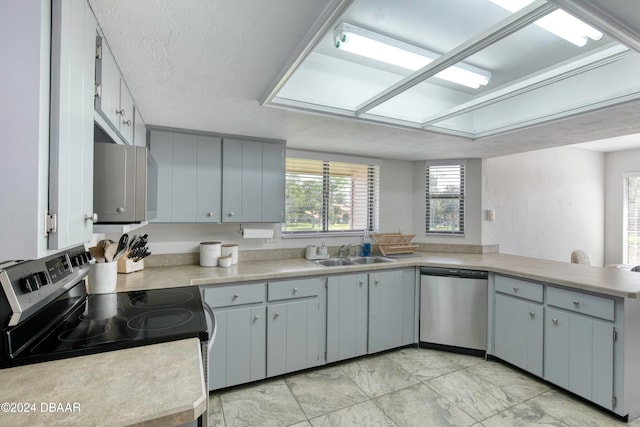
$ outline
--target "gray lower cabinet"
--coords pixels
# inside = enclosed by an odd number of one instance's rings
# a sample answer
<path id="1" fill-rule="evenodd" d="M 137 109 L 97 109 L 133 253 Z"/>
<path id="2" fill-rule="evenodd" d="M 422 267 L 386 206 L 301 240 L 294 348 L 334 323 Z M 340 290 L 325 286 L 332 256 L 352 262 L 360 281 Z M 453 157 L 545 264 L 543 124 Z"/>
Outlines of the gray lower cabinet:
<path id="1" fill-rule="evenodd" d="M 206 287 L 204 291 L 204 302 L 212 308 L 215 314 L 217 331 L 214 343 L 209 356 L 208 376 L 209 390 L 213 390 L 266 378 L 266 308 L 264 304 L 266 291 L 266 283 L 251 283 L 226 286 L 216 286 Z"/>
<path id="2" fill-rule="evenodd" d="M 543 372 L 543 285 L 509 278 L 497 277 L 495 286 L 496 290 L 494 306 L 494 354 L 498 357 L 535 375 L 542 376 Z"/>
<path id="3" fill-rule="evenodd" d="M 329 276 L 327 288 L 327 359 L 328 363 L 360 356 L 367 354 L 368 325 L 368 274 L 350 274 Z"/>
<path id="4" fill-rule="evenodd" d="M 324 326 L 322 322 L 321 309 L 325 308 L 321 302 L 319 296 L 327 278 L 313 278 L 292 280 L 268 282 L 267 328 L 267 376 L 274 376 L 324 364 L 323 351 L 321 344 L 324 338 Z"/>
<path id="5" fill-rule="evenodd" d="M 544 352 L 545 362 L 544 378 L 553 383 L 611 410 L 614 402 L 614 326 L 610 323 L 586 316 L 552 308 L 547 308 L 545 322 L 545 348 Z"/>
<path id="6" fill-rule="evenodd" d="M 415 268 L 407 269 L 373 272 L 369 274 L 369 307 L 368 350 L 369 354 L 409 344 L 415 343 Z"/>

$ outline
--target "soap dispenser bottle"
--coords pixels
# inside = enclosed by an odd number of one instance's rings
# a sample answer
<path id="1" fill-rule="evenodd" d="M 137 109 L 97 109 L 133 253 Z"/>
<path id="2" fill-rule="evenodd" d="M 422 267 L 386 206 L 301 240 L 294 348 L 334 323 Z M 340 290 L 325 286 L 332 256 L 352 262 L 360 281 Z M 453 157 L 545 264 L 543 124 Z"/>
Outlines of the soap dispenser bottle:
<path id="1" fill-rule="evenodd" d="M 364 233 L 362 247 L 362 256 L 370 256 L 371 254 L 371 243 L 368 230 L 365 230 Z"/>

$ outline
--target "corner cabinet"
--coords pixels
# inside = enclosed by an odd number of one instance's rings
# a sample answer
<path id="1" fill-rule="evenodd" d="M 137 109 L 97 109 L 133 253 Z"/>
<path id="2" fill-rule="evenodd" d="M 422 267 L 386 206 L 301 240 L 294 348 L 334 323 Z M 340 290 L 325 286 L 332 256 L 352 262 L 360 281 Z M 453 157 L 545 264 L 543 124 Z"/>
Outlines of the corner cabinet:
<path id="1" fill-rule="evenodd" d="M 222 176 L 223 189 L 222 206 L 222 221 L 234 223 L 243 222 L 269 222 L 278 223 L 284 221 L 285 187 L 285 144 L 281 142 L 263 142 L 225 138 L 223 142 L 223 153 Z"/>
<path id="2" fill-rule="evenodd" d="M 623 299 L 554 285 L 493 274 L 490 279 L 491 335 L 488 353 L 510 363 L 620 415 L 637 416 L 639 408 L 634 408 L 634 395 L 640 389 L 625 379 L 625 371 L 631 372 L 628 368 L 625 352 L 627 348 L 639 348 L 634 335 L 624 339 L 624 327 L 628 318 L 632 318 L 637 310 L 635 302 L 627 307 Z"/>

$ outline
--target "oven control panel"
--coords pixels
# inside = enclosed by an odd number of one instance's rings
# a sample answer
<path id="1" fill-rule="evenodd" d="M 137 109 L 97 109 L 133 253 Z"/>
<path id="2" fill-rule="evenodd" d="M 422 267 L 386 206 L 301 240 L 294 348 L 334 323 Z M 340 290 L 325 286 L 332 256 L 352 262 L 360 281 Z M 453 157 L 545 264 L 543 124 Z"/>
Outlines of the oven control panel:
<path id="1" fill-rule="evenodd" d="M 88 273 L 91 257 L 82 245 L 67 251 L 36 260 L 17 261 L 0 266 L 0 283 L 9 303 L 12 314 L 8 326 L 13 326 L 34 313 L 68 289 L 81 282 Z"/>

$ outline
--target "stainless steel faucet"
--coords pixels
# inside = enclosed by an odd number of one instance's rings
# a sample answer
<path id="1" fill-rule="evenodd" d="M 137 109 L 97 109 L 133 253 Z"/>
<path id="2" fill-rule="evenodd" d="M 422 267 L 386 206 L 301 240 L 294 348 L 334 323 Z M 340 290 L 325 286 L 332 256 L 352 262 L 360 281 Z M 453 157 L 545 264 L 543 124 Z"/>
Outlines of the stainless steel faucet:
<path id="1" fill-rule="evenodd" d="M 353 245 L 349 245 L 349 247 L 347 249 L 347 256 L 349 256 L 349 252 L 351 248 L 356 247 L 363 247 L 363 244 L 351 244 Z M 354 256 L 356 256 L 359 254 L 355 253 Z"/>

